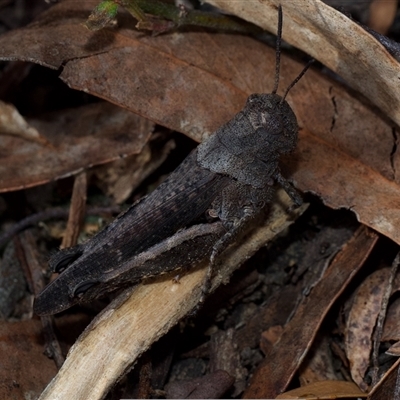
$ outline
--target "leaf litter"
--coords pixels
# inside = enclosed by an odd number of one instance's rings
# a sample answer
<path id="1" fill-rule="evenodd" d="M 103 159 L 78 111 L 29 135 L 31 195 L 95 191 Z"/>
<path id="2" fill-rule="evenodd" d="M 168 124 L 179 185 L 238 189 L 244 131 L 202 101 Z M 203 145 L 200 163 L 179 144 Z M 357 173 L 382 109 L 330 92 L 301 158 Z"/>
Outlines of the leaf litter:
<path id="1" fill-rule="evenodd" d="M 131 17 L 124 13 L 117 14 L 118 25 L 93 33 L 81 26 L 95 5 L 92 1 L 78 2 L 68 0 L 55 5 L 27 27 L 13 30 L 0 36 L 0 59 L 32 62 L 60 71 L 60 78 L 71 87 L 107 101 L 25 118 L 35 138 L 1 136 L 0 191 L 10 192 L 60 179 L 99 164 L 105 164 L 142 152 L 156 124 L 182 133 L 199 142 L 241 109 L 249 93 L 271 90 L 275 52 L 250 37 L 193 30 L 177 31 L 153 37 L 134 30 Z M 309 254 L 301 253 L 313 235 L 322 237 L 322 226 L 314 223 L 319 219 L 318 212 L 308 211 L 302 225 L 314 226 L 314 234 L 304 228 L 305 238 L 292 251 L 302 255 L 302 261 L 285 247 L 276 249 L 285 254 L 274 274 L 256 272 L 252 291 L 246 295 L 235 293 L 246 302 L 232 301 L 224 311 L 229 316 L 221 330 L 217 322 L 208 329 L 215 332 L 197 350 L 214 361 L 209 373 L 210 396 L 229 390 L 237 396 L 247 386 L 245 397 L 277 396 L 288 388 L 297 372 L 305 390 L 318 396 L 362 395 L 354 385 L 342 386 L 351 376 L 361 389 L 371 391 L 371 399 L 377 400 L 380 391 L 395 392 L 396 366 L 393 361 L 380 371 L 383 380 L 371 388 L 368 375 L 371 364 L 370 353 L 381 293 L 388 281 L 382 278 L 374 284 L 373 296 L 363 295 L 361 288 L 387 269 L 380 268 L 363 282 L 363 264 L 377 244 L 378 236 L 371 230 L 359 225 L 352 238 L 344 236 L 342 244 L 336 248 L 330 240 L 307 247 Z M 388 119 L 397 120 L 397 114 L 382 103 L 389 96 L 393 105 L 397 100 L 391 91 L 385 94 L 385 84 L 380 89 L 375 86 L 390 77 L 385 69 L 378 80 L 375 65 L 371 92 L 361 90 L 383 111 L 378 111 L 367 100 L 336 81 L 317 71 L 309 71 L 287 97 L 299 120 L 300 140 L 296 153 L 285 160 L 286 173 L 302 191 L 317 194 L 329 207 L 351 209 L 362 223 L 399 244 L 399 181 L 396 125 Z M 149 172 L 143 167 L 149 155 L 137 164 L 143 178 L 134 177 L 132 172 L 127 172 L 127 190 L 98 175 L 104 190 L 118 202 L 124 201 Z M 360 286 L 350 303 L 346 331 L 340 328 L 339 316 L 329 319 L 355 274 Z M 348 77 L 357 72 L 357 66 L 337 39 L 334 43 L 340 59 L 347 63 L 336 68 L 355 89 L 360 90 L 360 81 Z M 78 366 L 70 360 L 43 395 L 43 399 L 53 393 L 77 389 L 64 378 Z M 387 349 L 397 337 L 394 317 L 398 307 L 393 293 L 381 342 Z M 303 67 L 301 63 L 283 55 L 280 88 L 286 87 Z M 368 64 L 373 54 L 383 54 L 364 32 L 352 26 L 353 33 L 369 47 L 362 59 L 361 68 Z M 324 347 L 318 347 L 317 335 L 324 330 L 328 318 L 331 331 L 336 323 L 345 341 L 326 339 Z M 238 13 L 245 18 L 250 13 L 276 18 L 273 1 L 265 1 L 261 13 L 252 3 Z M 104 395 L 120 376 L 126 364 L 116 365 L 102 391 L 93 390 L 99 398 Z M 296 16 L 294 5 L 284 8 L 284 31 L 290 32 Z M 82 382 L 96 375 L 102 363 L 94 363 L 94 369 L 82 369 Z M 343 349 L 341 370 L 325 360 L 330 355 L 340 353 Z M 348 24 L 347 20 L 316 3 L 328 18 Z M 332 67 L 332 48 L 321 61 Z M 144 393 L 152 385 L 144 385 L 144 378 L 137 383 Z M 145 372 L 147 364 L 139 359 L 137 370 Z M 71 223 L 74 230 L 82 223 L 82 216 Z M 227 341 L 226 347 L 215 345 L 220 337 Z M 24 383 L 19 390 L 22 394 L 32 383 Z M 328 383 L 317 388 L 313 385 L 322 379 Z M 385 55 L 379 62 L 394 65 Z M 265 358 L 257 349 L 261 339 Z M 160 150 L 149 154 L 167 154 L 170 150 Z M 376 306 L 373 315 L 369 312 L 368 304 Z M 220 367 L 229 373 L 229 377 L 218 372 Z M 351 363 L 346 373 L 346 355 Z M 321 264 L 315 261 L 317 254 L 323 259 Z M 323 366 L 319 374 L 313 364 Z M 236 313 L 244 319 L 235 322 Z M 91 341 L 92 330 L 85 333 Z M 244 360 L 252 364 L 239 365 Z M 268 300 L 260 301 L 268 293 Z"/>

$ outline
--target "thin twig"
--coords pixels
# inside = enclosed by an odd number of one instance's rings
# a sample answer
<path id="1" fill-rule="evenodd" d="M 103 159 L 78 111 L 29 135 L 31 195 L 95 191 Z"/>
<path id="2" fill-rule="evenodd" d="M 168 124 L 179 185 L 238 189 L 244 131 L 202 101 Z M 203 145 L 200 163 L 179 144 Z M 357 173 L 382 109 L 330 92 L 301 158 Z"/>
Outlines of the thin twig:
<path id="1" fill-rule="evenodd" d="M 150 353 L 146 352 L 142 357 L 143 357 L 142 361 L 143 363 L 140 368 L 139 381 L 137 398 L 144 399 L 150 398 L 151 391 L 152 365 L 152 361 Z"/>
<path id="2" fill-rule="evenodd" d="M 77 244 L 78 238 L 85 219 L 87 195 L 87 174 L 85 170 L 75 176 L 72 195 L 71 197 L 70 208 L 66 229 L 63 238 L 60 249 L 71 247 Z"/>
<path id="3" fill-rule="evenodd" d="M 397 376 L 394 391 L 394 399 L 399 399 L 400 397 L 400 367 L 398 368 L 397 369 Z"/>
<path id="4" fill-rule="evenodd" d="M 31 215 L 23 219 L 14 225 L 7 231 L 0 235 L 0 247 L 6 244 L 15 235 L 31 226 L 35 225 L 42 221 L 46 221 L 52 219 L 64 219 L 68 218 L 69 209 L 60 207 L 54 207 Z M 90 207 L 87 211 L 87 215 L 108 214 L 117 214 L 122 211 L 120 206 L 112 206 L 108 207 Z"/>
<path id="5" fill-rule="evenodd" d="M 45 284 L 39 259 L 38 252 L 34 237 L 30 231 L 26 231 L 16 238 L 15 241 L 18 258 L 25 271 L 26 276 L 29 277 L 28 281 L 30 281 L 30 290 L 36 295 L 44 288 Z M 47 317 L 41 317 L 46 344 L 45 349 L 47 356 L 53 359 L 58 369 L 62 367 L 65 359 L 62 353 L 61 348 L 54 331 L 54 321 L 53 317 L 45 316 Z"/>

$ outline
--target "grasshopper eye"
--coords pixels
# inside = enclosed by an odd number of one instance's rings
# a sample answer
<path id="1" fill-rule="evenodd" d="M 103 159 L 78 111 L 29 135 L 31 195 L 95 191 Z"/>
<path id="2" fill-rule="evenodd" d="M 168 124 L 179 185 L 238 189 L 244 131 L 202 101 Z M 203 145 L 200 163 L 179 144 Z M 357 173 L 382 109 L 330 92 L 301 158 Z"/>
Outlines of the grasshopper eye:
<path id="1" fill-rule="evenodd" d="M 81 297 L 91 288 L 99 282 L 95 281 L 87 281 L 82 283 L 81 283 L 76 286 L 73 291 L 72 297 Z"/>
<path id="2" fill-rule="evenodd" d="M 278 116 L 273 117 L 275 118 L 267 118 L 264 123 L 264 130 L 265 128 L 267 134 L 270 135 L 276 136 L 281 134 L 283 130 L 283 124 L 282 119 Z"/>

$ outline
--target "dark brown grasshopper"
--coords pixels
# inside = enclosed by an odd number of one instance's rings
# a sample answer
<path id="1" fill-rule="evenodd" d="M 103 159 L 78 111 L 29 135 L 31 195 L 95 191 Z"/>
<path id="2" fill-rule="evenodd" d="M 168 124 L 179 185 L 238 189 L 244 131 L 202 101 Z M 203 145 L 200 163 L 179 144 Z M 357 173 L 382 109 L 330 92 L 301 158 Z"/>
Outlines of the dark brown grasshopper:
<path id="1" fill-rule="evenodd" d="M 276 94 L 279 82 L 280 46 L 282 27 L 282 11 L 280 6 L 276 58 L 276 72 L 274 88 L 271 94 L 254 94 L 250 95 L 243 110 L 222 126 L 208 139 L 198 146 L 169 177 L 166 181 L 149 195 L 120 215 L 106 228 L 85 243 L 59 252 L 50 259 L 50 268 L 61 274 L 45 288 L 35 301 L 34 310 L 38 315 L 54 314 L 70 307 L 80 301 L 88 301 L 124 285 L 137 283 L 145 278 L 159 275 L 174 270 L 173 265 L 167 268 L 129 268 L 129 260 L 172 235 L 180 229 L 188 226 L 208 210 L 209 214 L 220 219 L 227 231 L 214 245 L 210 259 L 210 265 L 204 287 L 205 294 L 208 289 L 216 256 L 220 254 L 235 237 L 245 224 L 262 210 L 266 203 L 270 202 L 274 193 L 274 184 L 279 182 L 297 206 L 302 203 L 302 199 L 291 185 L 281 174 L 278 163 L 281 155 L 292 152 L 297 145 L 298 129 L 296 116 L 285 99 L 288 92 L 306 71 L 308 65 L 287 89 L 283 97 Z"/>

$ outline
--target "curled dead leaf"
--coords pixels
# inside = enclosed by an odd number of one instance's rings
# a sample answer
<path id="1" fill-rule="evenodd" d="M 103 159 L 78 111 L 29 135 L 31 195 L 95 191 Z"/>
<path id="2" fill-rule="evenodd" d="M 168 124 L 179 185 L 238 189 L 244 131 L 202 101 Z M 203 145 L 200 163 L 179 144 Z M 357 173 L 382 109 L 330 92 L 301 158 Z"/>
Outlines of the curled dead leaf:
<path id="1" fill-rule="evenodd" d="M 361 389 L 366 390 L 368 385 L 364 382 L 364 377 L 367 369 L 370 365 L 370 356 L 372 345 L 372 335 L 380 309 L 385 287 L 389 279 L 390 273 L 390 268 L 384 268 L 374 272 L 365 279 L 356 292 L 346 324 L 345 343 L 347 356 L 350 362 L 350 371 L 353 379 Z"/>

